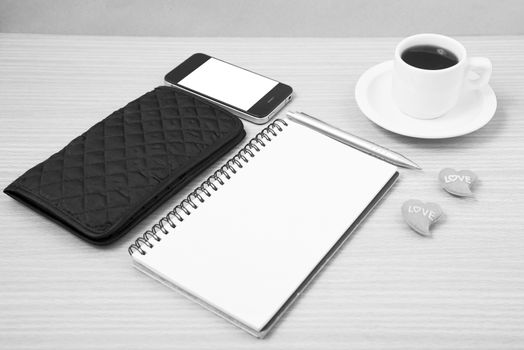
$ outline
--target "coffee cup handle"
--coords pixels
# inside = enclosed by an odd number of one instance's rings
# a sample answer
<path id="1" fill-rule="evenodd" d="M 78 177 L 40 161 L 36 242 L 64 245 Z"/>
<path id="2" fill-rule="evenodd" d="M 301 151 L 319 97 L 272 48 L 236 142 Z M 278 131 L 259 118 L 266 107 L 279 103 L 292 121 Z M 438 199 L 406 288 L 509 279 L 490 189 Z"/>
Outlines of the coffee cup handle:
<path id="1" fill-rule="evenodd" d="M 475 89 L 481 88 L 486 85 L 489 81 L 491 76 L 492 70 L 492 65 L 491 61 L 487 58 L 483 57 L 473 57 L 468 59 L 468 68 L 466 72 L 466 78 L 467 84 L 470 88 Z"/>

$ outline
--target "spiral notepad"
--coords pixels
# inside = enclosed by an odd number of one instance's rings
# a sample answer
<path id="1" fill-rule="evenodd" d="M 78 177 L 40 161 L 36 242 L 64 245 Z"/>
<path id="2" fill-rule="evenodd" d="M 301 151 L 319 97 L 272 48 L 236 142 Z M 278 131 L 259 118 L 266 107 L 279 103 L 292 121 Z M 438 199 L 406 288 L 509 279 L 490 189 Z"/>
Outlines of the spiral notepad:
<path id="1" fill-rule="evenodd" d="M 264 337 L 286 310 L 391 186 L 398 175 L 395 167 L 334 140 L 305 126 L 286 119 L 277 120 L 264 129 L 172 210 L 132 245 L 128 248 L 138 269 L 169 286 L 255 336 Z"/>

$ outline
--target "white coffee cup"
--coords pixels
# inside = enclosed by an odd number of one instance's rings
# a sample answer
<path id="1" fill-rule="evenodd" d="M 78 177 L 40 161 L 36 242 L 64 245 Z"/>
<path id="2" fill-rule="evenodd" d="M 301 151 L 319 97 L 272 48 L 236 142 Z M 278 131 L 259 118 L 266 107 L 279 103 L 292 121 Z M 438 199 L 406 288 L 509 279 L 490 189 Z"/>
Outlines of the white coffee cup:
<path id="1" fill-rule="evenodd" d="M 489 59 L 481 57 L 468 58 L 465 47 L 456 40 L 449 37 L 437 34 L 418 34 L 404 39 L 398 44 L 395 50 L 393 78 L 393 97 L 399 109 L 410 116 L 419 119 L 432 119 L 442 116 L 456 105 L 459 98 L 465 89 L 480 89 L 488 83 L 492 72 L 492 65 Z M 458 58 L 458 63 L 448 68 L 434 70 L 417 68 L 405 62 L 401 56 L 406 49 L 420 45 L 428 45 L 440 47 L 450 51 Z"/>

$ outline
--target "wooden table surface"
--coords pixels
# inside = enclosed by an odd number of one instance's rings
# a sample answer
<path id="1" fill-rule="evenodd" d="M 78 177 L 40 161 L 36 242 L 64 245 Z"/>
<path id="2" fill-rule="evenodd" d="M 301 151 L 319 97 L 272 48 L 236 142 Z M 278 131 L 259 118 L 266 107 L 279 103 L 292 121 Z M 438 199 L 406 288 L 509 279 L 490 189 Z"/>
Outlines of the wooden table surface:
<path id="1" fill-rule="evenodd" d="M 471 56 L 488 56 L 494 67 L 491 85 L 499 98 L 495 118 L 484 128 L 469 135 L 446 140 L 420 140 L 396 135 L 371 124 L 358 109 L 354 97 L 355 82 L 364 69 L 391 58 L 397 38 L 355 39 L 258 39 L 91 37 L 0 34 L 0 185 L 2 189 L 27 169 L 45 159 L 83 131 L 125 103 L 162 84 L 164 74 L 194 52 L 204 52 L 293 85 L 297 96 L 289 108 L 306 111 L 335 125 L 404 154 L 423 166 L 422 172 L 402 170 L 400 180 L 385 201 L 373 212 L 267 339 L 259 341 L 133 269 L 126 247 L 169 207 L 164 205 L 117 243 L 104 248 L 89 245 L 5 195 L 0 195 L 0 348 L 91 349 L 178 349 L 524 349 L 524 37 L 462 37 Z M 447 216 L 435 229 L 433 238 L 424 238 L 411 232 L 400 217 L 400 205 L 410 197 L 440 203 Z M 455 199 L 438 188 L 437 173 L 444 167 L 475 170 L 480 178 L 475 199 Z M 205 177 L 205 173 L 169 202 L 171 206 Z M 249 138 L 261 127 L 245 123 Z M 317 185 L 333 191 L 330 184 L 320 181 Z"/>

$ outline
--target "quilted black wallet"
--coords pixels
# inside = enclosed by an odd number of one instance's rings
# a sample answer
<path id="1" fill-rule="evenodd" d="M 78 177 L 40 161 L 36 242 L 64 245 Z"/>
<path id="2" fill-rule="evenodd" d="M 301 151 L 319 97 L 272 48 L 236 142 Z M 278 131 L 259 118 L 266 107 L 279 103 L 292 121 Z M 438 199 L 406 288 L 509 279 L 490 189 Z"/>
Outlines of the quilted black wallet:
<path id="1" fill-rule="evenodd" d="M 92 127 L 49 158 L 29 170 L 8 186 L 4 192 L 64 226 L 80 237 L 94 244 L 108 244 L 122 236 L 154 209 L 179 190 L 199 173 L 240 142 L 245 135 L 242 122 L 232 114 L 195 97 L 169 87 L 157 87 L 113 113 Z"/>

